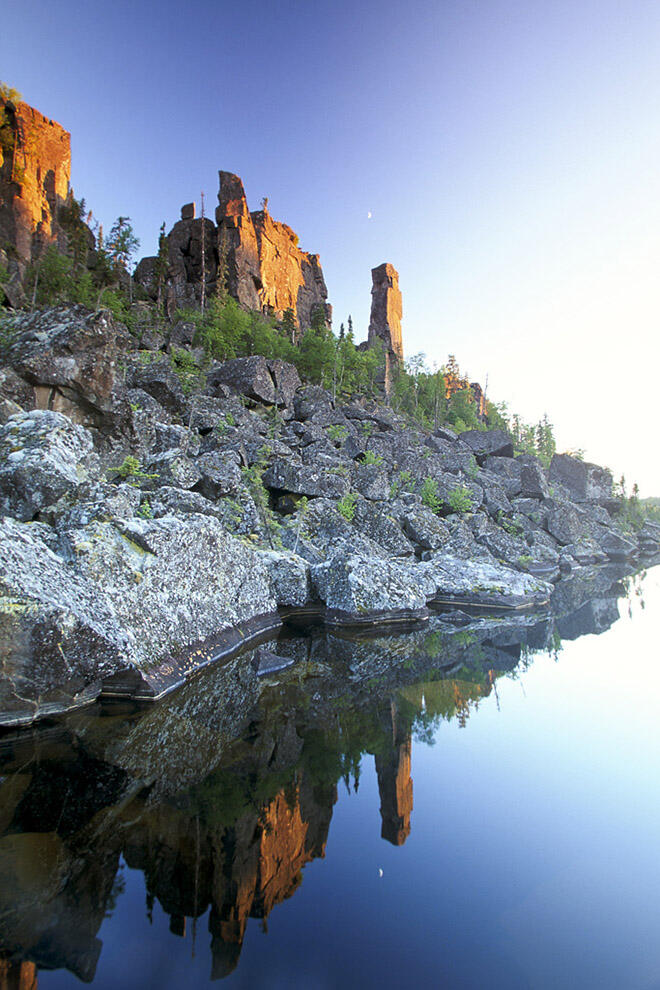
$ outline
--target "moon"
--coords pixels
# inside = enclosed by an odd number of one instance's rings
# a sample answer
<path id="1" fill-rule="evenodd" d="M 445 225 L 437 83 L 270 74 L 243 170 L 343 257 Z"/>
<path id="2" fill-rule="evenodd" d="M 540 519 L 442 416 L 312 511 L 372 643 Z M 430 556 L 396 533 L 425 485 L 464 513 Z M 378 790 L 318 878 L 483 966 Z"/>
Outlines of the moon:
<path id="1" fill-rule="evenodd" d="M 371 219 L 372 217 L 372 212 L 370 211 L 368 211 L 367 215 L 367 219 Z"/>

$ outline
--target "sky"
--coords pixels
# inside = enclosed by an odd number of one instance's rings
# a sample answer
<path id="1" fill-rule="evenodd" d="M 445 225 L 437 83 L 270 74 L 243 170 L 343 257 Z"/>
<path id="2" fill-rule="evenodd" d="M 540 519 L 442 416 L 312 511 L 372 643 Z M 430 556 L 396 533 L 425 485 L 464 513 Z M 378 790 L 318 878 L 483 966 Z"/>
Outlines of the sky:
<path id="1" fill-rule="evenodd" d="M 303 249 L 320 253 L 336 327 L 352 313 L 357 339 L 367 337 L 372 268 L 388 260 L 399 270 L 404 312 L 403 339 L 407 356 L 424 351 L 431 366 L 454 354 L 472 379 L 488 385 L 488 397 L 533 422 L 548 412 L 560 449 L 583 449 L 587 458 L 607 465 L 646 495 L 660 495 L 660 460 L 654 450 L 660 298 L 660 3 L 643 0 L 410 0 L 406 3 L 308 0 L 173 3 L 22 0 L 4 10 L 0 54 L 0 78 L 19 89 L 25 100 L 72 132 L 72 186 L 106 227 L 119 215 L 129 215 L 142 244 L 140 255 L 154 253 L 161 222 L 171 228 L 183 203 L 205 196 L 210 215 L 216 204 L 219 168 L 241 175 L 252 210 L 268 195 L 271 215 L 296 229 Z"/>

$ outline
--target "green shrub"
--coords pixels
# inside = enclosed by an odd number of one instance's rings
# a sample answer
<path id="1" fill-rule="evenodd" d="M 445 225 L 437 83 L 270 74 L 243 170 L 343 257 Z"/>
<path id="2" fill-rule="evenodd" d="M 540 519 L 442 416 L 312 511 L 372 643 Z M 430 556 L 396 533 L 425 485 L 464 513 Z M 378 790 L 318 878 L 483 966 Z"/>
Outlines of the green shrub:
<path id="1" fill-rule="evenodd" d="M 159 474 L 153 473 L 147 473 L 142 470 L 139 460 L 133 456 L 129 455 L 124 459 L 121 465 L 113 469 L 113 473 L 126 480 L 128 484 L 138 487 L 143 481 L 150 480 L 157 478 Z"/>
<path id="2" fill-rule="evenodd" d="M 372 451 L 368 450 L 362 457 L 360 463 L 364 465 L 377 465 L 379 466 L 383 464 L 383 458 L 377 454 Z"/>
<path id="3" fill-rule="evenodd" d="M 437 482 L 432 477 L 426 477 L 423 482 L 421 488 L 420 493 L 423 504 L 437 514 L 441 509 L 443 504 L 442 500 L 439 496 Z"/>
<path id="4" fill-rule="evenodd" d="M 397 477 L 392 481 L 390 491 L 390 497 L 395 499 L 402 490 L 414 490 L 414 485 L 412 475 L 410 471 L 406 470 L 400 472 Z"/>
<path id="5" fill-rule="evenodd" d="M 326 432 L 327 435 L 331 441 L 340 443 L 344 441 L 348 435 L 348 431 L 347 427 L 341 424 L 335 424 L 327 427 Z"/>
<path id="6" fill-rule="evenodd" d="M 337 509 L 342 516 L 348 521 L 352 521 L 355 515 L 355 509 L 358 498 L 357 493 L 349 492 L 337 503 Z"/>
<path id="7" fill-rule="evenodd" d="M 472 511 L 473 505 L 472 494 L 469 488 L 464 484 L 453 489 L 449 494 L 449 505 L 453 513 L 464 513 Z"/>

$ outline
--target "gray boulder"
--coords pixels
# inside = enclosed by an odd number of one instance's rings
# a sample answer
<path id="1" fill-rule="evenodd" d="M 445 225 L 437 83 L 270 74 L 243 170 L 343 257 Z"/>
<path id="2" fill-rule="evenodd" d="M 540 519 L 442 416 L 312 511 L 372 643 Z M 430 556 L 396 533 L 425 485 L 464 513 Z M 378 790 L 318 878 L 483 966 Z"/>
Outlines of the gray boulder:
<path id="1" fill-rule="evenodd" d="M 227 452 L 211 452 L 200 456 L 195 460 L 194 465 L 199 474 L 197 488 L 206 498 L 216 499 L 237 493 L 242 483 L 242 476 L 235 454 Z"/>
<path id="2" fill-rule="evenodd" d="M 153 488 L 162 485 L 184 489 L 191 489 L 199 482 L 202 475 L 195 463 L 179 449 L 174 449 L 165 452 L 150 460 L 146 469 L 146 473 L 154 476 L 145 480 L 145 485 Z"/>
<path id="3" fill-rule="evenodd" d="M 273 405 L 276 401 L 276 387 L 270 372 L 266 358 L 256 355 L 249 357 L 239 358 L 227 361 L 216 367 L 207 377 L 207 386 L 212 389 L 219 385 L 226 385 L 250 399 Z"/>
<path id="4" fill-rule="evenodd" d="M 551 585 L 531 575 L 490 562 L 464 559 L 442 554 L 435 554 L 431 559 L 418 565 L 425 575 L 427 597 L 436 602 L 445 602 L 461 601 L 478 605 L 495 605 L 518 608 L 541 604 L 548 601 L 552 590 Z"/>
<path id="5" fill-rule="evenodd" d="M 555 454 L 552 459 L 549 471 L 549 479 L 551 483 L 558 482 L 566 488 L 574 501 L 595 501 L 606 505 L 612 502 L 612 473 L 607 469 L 581 460 L 566 454 Z"/>
<path id="6" fill-rule="evenodd" d="M 27 521 L 66 494 L 75 490 L 98 473 L 98 459 L 94 453 L 91 436 L 82 426 L 76 425 L 63 414 L 46 410 L 35 410 L 13 416 L 0 429 L 0 512 Z"/>
<path id="7" fill-rule="evenodd" d="M 266 550 L 256 550 L 256 554 L 268 572 L 273 594 L 278 606 L 303 606 L 307 604 L 310 598 L 309 564 L 305 559 L 290 551 Z"/>
<path id="8" fill-rule="evenodd" d="M 288 492 L 307 496 L 311 498 L 322 497 L 338 499 L 344 496 L 349 490 L 349 481 L 345 476 L 338 474 L 331 474 L 321 469 L 308 465 L 299 465 L 277 458 L 263 474 L 263 483 L 267 488 L 280 492 Z"/>
<path id="9" fill-rule="evenodd" d="M 510 457 L 490 456 L 485 459 L 484 465 L 485 469 L 491 473 L 498 476 L 501 484 L 509 498 L 514 498 L 520 495 L 522 489 L 521 466 L 519 459 L 514 459 Z"/>
<path id="10" fill-rule="evenodd" d="M 384 559 L 375 559 L 355 553 L 340 552 L 323 563 L 311 566 L 310 572 L 313 590 L 328 609 L 365 621 L 372 613 L 408 614 L 412 612 L 419 614 L 425 610 L 426 599 L 421 580 L 417 580 L 409 566 Z"/>
<path id="11" fill-rule="evenodd" d="M 521 497 L 528 498 L 543 499 L 549 497 L 549 488 L 543 468 L 539 461 L 535 458 L 529 455 L 523 455 L 516 459 L 519 461 L 521 470 Z"/>
<path id="12" fill-rule="evenodd" d="M 504 430 L 497 429 L 487 431 L 471 430 L 460 433 L 460 440 L 468 446 L 480 464 L 484 463 L 487 457 L 514 457 L 513 444 L 510 436 Z"/>

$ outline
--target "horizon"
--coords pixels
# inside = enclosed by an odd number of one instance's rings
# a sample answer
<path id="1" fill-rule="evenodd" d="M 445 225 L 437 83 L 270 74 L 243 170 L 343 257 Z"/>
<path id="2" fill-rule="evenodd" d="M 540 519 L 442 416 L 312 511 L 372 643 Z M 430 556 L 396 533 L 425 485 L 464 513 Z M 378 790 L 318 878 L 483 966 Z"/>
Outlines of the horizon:
<path id="1" fill-rule="evenodd" d="M 213 216 L 219 168 L 241 176 L 251 210 L 267 195 L 271 214 L 297 231 L 302 249 L 320 254 L 336 331 L 351 313 L 358 340 L 367 337 L 372 268 L 389 261 L 399 271 L 403 303 L 403 344 L 408 357 L 420 351 L 440 366 L 452 352 L 471 379 L 488 385 L 488 397 L 535 423 L 546 411 L 554 425 L 559 449 L 583 447 L 586 459 L 605 464 L 648 496 L 660 494 L 660 469 L 648 454 L 654 410 L 653 384 L 641 379 L 657 354 L 660 181 L 657 176 L 660 9 L 641 1 L 624 11 L 615 2 L 545 5 L 535 1 L 521 11 L 516 4 L 417 3 L 403 10 L 393 4 L 308 8 L 290 3 L 282 15 L 260 2 L 247 2 L 241 10 L 198 1 L 188 15 L 171 4 L 92 10 L 70 0 L 53 11 L 31 0 L 6 15 L 2 76 L 31 105 L 72 133 L 72 187 L 107 228 L 119 214 L 130 216 L 141 245 L 137 258 L 154 253 L 161 222 L 171 229 L 183 204 L 204 197 Z M 63 22 L 76 42 L 76 59 L 59 39 Z M 162 77 L 175 58 L 167 100 Z"/>

